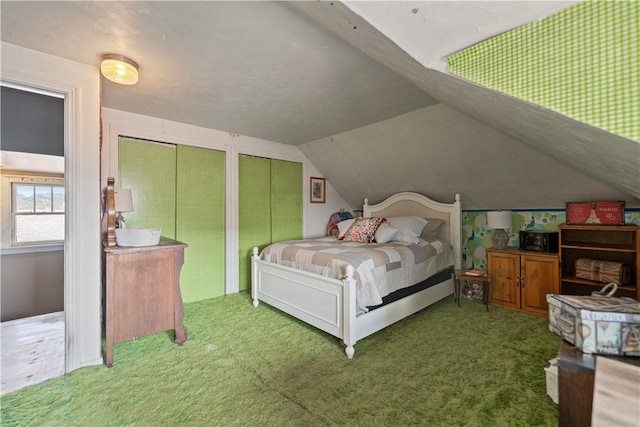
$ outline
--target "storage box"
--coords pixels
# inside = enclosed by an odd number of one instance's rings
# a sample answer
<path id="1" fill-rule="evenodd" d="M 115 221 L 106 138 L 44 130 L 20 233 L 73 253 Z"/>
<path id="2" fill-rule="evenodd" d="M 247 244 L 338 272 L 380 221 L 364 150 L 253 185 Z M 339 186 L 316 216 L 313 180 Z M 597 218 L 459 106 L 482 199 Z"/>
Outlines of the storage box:
<path id="1" fill-rule="evenodd" d="M 612 201 L 608 202 L 566 202 L 566 224 L 586 224 L 619 225 L 624 225 L 625 221 L 624 215 L 625 205 L 625 201 Z"/>
<path id="2" fill-rule="evenodd" d="M 544 368 L 546 376 L 546 391 L 548 395 L 556 405 L 559 401 L 558 396 L 558 375 L 557 358 L 549 360 Z"/>
<path id="3" fill-rule="evenodd" d="M 606 283 L 612 282 L 622 286 L 629 284 L 631 281 L 631 269 L 630 265 L 617 262 L 606 261 L 583 258 L 578 258 L 575 263 L 575 277 L 583 279 Z"/>
<path id="4" fill-rule="evenodd" d="M 591 353 L 633 356 L 640 356 L 640 303 L 634 299 L 592 296 L 555 295 L 550 293 L 547 297 L 549 309 L 549 329 L 585 353 Z"/>

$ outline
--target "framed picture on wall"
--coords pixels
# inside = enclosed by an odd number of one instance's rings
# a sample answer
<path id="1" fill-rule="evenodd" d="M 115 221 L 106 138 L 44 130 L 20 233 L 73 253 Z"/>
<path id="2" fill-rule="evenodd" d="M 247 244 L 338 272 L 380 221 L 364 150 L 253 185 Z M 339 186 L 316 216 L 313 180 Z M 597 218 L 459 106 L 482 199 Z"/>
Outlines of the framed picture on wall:
<path id="1" fill-rule="evenodd" d="M 310 177 L 310 203 L 326 203 L 326 183 L 325 178 L 315 177 Z"/>

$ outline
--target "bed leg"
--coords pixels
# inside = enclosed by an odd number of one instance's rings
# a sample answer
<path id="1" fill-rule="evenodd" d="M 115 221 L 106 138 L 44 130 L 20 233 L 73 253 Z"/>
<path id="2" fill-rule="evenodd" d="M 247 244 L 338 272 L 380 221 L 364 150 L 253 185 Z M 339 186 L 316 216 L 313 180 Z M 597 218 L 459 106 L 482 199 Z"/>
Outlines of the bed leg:
<path id="1" fill-rule="evenodd" d="M 257 299 L 253 299 L 253 307 L 256 308 L 257 308 L 259 304 L 259 300 Z"/>
<path id="2" fill-rule="evenodd" d="M 348 265 L 346 269 L 346 276 L 343 282 L 343 311 L 342 315 L 343 319 L 343 341 L 346 346 L 345 352 L 348 359 L 352 359 L 355 353 L 354 346 L 356 342 L 356 283 L 354 277 L 355 272 L 352 265 Z"/>
<path id="3" fill-rule="evenodd" d="M 355 350 L 353 346 L 348 346 L 345 348 L 345 352 L 346 354 L 348 359 L 353 359 L 355 352 Z"/>

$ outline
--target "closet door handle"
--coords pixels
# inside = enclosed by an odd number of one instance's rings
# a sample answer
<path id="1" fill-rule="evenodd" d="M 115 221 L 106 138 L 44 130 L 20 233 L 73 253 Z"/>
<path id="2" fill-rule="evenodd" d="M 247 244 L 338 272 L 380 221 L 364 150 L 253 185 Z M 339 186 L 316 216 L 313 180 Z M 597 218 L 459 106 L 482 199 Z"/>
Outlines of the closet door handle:
<path id="1" fill-rule="evenodd" d="M 525 280 L 524 277 L 521 277 L 520 280 L 521 288 L 524 288 L 525 284 Z"/>
<path id="2" fill-rule="evenodd" d="M 516 287 L 520 287 L 520 277 L 518 277 L 520 276 L 516 277 Z"/>

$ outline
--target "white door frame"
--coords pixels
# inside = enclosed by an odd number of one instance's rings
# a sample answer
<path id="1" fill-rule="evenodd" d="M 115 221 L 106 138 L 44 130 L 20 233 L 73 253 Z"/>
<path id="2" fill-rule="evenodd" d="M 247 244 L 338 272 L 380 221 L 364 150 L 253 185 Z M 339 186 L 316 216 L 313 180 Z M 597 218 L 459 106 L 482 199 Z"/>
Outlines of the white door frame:
<path id="1" fill-rule="evenodd" d="M 6 82 L 63 94 L 65 98 L 64 111 L 66 221 L 64 258 L 65 342 L 65 371 L 70 372 L 78 368 L 102 363 L 100 314 L 101 308 L 101 256 L 99 156 L 100 147 L 100 77 L 98 68 L 2 42 L 1 80 Z"/>

